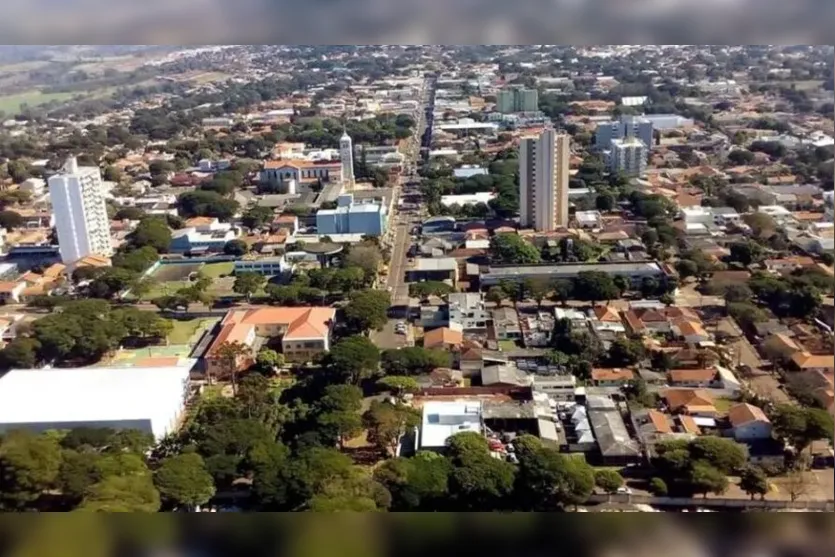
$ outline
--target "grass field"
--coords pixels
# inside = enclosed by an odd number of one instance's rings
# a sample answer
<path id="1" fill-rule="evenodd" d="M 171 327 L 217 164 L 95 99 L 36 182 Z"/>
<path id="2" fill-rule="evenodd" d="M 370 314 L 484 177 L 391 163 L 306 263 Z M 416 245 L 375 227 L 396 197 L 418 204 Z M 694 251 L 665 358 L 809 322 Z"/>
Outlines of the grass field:
<path id="1" fill-rule="evenodd" d="M 194 335 L 199 331 L 205 330 L 215 323 L 218 319 L 208 318 L 196 319 L 186 321 L 174 320 L 172 321 L 174 328 L 168 337 L 168 341 L 172 344 L 176 345 L 181 344 L 188 344 Z"/>
<path id="2" fill-rule="evenodd" d="M 727 411 L 737 402 L 726 398 L 715 398 L 714 401 L 714 405 L 719 413 L 723 414 L 728 412 Z"/>
<path id="3" fill-rule="evenodd" d="M 204 275 L 210 278 L 218 278 L 224 275 L 231 275 L 234 269 L 234 262 L 229 262 L 211 263 L 205 264 L 200 268 L 200 272 Z"/>
<path id="4" fill-rule="evenodd" d="M 4 96 L 0 96 L 0 110 L 4 111 L 7 115 L 13 115 L 19 113 L 21 109 L 21 104 L 25 104 L 30 107 L 34 107 L 52 101 L 68 101 L 79 93 L 69 93 L 65 92 L 59 93 L 42 93 L 38 91 L 30 91 L 28 92 Z"/>
<path id="5" fill-rule="evenodd" d="M 514 351 L 518 349 L 518 345 L 514 341 L 510 340 L 502 340 L 498 342 L 500 350 L 504 352 L 509 352 Z"/>

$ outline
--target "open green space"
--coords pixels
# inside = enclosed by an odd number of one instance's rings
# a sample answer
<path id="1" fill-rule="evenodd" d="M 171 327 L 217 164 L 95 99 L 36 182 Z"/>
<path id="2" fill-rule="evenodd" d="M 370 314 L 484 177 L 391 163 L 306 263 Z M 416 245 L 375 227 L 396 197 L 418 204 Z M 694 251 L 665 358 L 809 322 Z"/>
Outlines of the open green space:
<path id="1" fill-rule="evenodd" d="M 730 399 L 724 398 L 716 398 L 714 401 L 714 405 L 719 413 L 727 413 L 731 406 L 736 405 L 736 401 Z"/>
<path id="2" fill-rule="evenodd" d="M 39 91 L 30 91 L 11 95 L 0 96 L 0 110 L 4 111 L 7 115 L 13 115 L 20 112 L 22 104 L 33 107 L 53 101 L 67 101 L 75 97 L 78 93 L 63 92 L 51 93 L 42 93 Z"/>
<path id="3" fill-rule="evenodd" d="M 208 328 L 218 320 L 216 319 L 208 318 L 183 321 L 177 320 L 171 320 L 174 327 L 168 337 L 169 343 L 177 345 L 180 344 L 187 344 L 197 332 Z"/>
<path id="4" fill-rule="evenodd" d="M 518 349 L 516 342 L 512 340 L 502 340 L 498 342 L 500 350 L 504 352 L 510 352 L 514 351 Z"/>
<path id="5" fill-rule="evenodd" d="M 199 271 L 205 276 L 214 279 L 226 275 L 232 274 L 234 267 L 234 262 L 228 261 L 230 262 L 208 263 L 203 265 Z"/>

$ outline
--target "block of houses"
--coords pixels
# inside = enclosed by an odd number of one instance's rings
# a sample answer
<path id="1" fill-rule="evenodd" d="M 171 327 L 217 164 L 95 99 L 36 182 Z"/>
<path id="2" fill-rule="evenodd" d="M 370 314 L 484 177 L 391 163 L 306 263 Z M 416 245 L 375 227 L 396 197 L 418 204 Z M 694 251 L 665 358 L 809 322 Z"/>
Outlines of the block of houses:
<path id="1" fill-rule="evenodd" d="M 671 413 L 713 418 L 718 415 L 718 411 L 715 406 L 713 397 L 708 392 L 703 389 L 671 388 L 663 392 L 662 397 Z"/>
<path id="2" fill-rule="evenodd" d="M 263 307 L 249 310 L 233 310 L 227 313 L 220 324 L 220 330 L 208 350 L 204 358 L 207 373 L 216 377 L 228 372 L 227 363 L 223 361 L 219 349 L 225 343 L 239 342 L 250 349 L 251 353 L 238 358 L 237 365 L 239 370 L 244 369 L 252 363 L 261 344 L 268 338 L 279 338 L 282 352 L 288 361 L 307 362 L 330 350 L 332 329 L 335 321 L 336 310 L 328 307 Z"/>
<path id="3" fill-rule="evenodd" d="M 632 308 L 626 312 L 625 318 L 632 333 L 659 333 L 664 334 L 673 332 L 673 325 L 676 320 L 684 319 L 688 321 L 701 323 L 699 316 L 690 308 L 670 306 L 672 307 L 642 307 Z"/>
<path id="4" fill-rule="evenodd" d="M 711 335 L 706 332 L 702 325 L 701 321 L 697 319 L 679 318 L 672 321 L 671 326 L 672 333 L 685 340 L 688 344 L 695 345 L 703 342 L 707 342 L 712 339 Z"/>
<path id="5" fill-rule="evenodd" d="M 636 378 L 632 369 L 610 368 L 594 368 L 591 373 L 591 378 L 595 386 L 605 386 L 620 387 Z"/>
<path id="6" fill-rule="evenodd" d="M 734 439 L 741 442 L 762 440 L 771 438 L 772 432 L 772 424 L 761 408 L 747 403 L 740 403 L 731 407 L 728 412 L 728 419 Z"/>

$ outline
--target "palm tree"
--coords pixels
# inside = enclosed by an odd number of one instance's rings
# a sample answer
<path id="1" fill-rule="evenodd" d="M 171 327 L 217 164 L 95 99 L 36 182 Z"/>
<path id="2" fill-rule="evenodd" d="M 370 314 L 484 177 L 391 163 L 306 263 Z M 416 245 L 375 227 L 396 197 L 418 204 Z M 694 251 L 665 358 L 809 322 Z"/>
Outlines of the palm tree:
<path id="1" fill-rule="evenodd" d="M 225 342 L 218 347 L 217 354 L 222 364 L 225 371 L 229 373 L 233 390 L 233 394 L 237 394 L 237 377 L 239 361 L 241 357 L 250 355 L 251 351 L 249 347 L 238 341 L 232 342 Z"/>

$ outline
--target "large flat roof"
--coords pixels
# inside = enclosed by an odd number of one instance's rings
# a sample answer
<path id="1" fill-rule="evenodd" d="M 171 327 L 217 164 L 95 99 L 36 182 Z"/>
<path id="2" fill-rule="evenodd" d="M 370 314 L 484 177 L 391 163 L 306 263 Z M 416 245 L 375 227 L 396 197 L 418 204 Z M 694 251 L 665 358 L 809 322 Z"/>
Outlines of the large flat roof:
<path id="1" fill-rule="evenodd" d="M 478 401 L 429 401 L 424 404 L 423 409 L 420 437 L 420 448 L 444 448 L 448 439 L 455 434 L 467 431 L 482 432 L 481 420 L 482 416 L 482 403 Z"/>
<path id="2" fill-rule="evenodd" d="M 114 422 L 134 420 L 149 420 L 155 427 L 170 423 L 173 417 L 182 407 L 188 375 L 196 360 L 185 360 L 187 365 L 166 367 L 109 367 L 22 369 L 12 370 L 0 379 L 0 426 L 13 430 L 16 423 L 21 425 L 99 422 Z M 153 431 L 158 437 L 167 432 Z"/>

